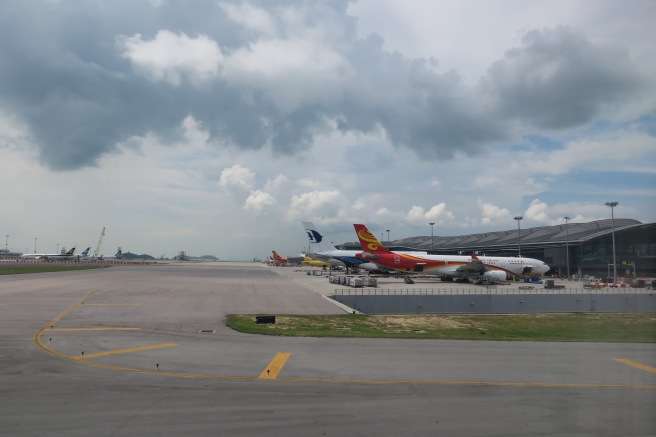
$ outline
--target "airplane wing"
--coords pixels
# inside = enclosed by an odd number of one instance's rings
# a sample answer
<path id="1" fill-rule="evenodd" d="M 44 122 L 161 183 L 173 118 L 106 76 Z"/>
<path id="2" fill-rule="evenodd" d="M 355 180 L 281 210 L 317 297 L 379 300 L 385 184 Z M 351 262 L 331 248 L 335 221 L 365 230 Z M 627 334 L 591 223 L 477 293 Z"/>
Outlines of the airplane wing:
<path id="1" fill-rule="evenodd" d="M 319 261 L 327 261 L 331 259 L 332 257 L 333 256 L 314 253 L 306 253 L 306 256 L 309 258 Z"/>
<path id="2" fill-rule="evenodd" d="M 488 270 L 484 264 L 479 258 L 472 254 L 472 260 L 468 263 L 462 265 L 456 268 L 455 272 L 459 273 L 465 276 L 470 275 L 478 275 L 482 274 Z"/>

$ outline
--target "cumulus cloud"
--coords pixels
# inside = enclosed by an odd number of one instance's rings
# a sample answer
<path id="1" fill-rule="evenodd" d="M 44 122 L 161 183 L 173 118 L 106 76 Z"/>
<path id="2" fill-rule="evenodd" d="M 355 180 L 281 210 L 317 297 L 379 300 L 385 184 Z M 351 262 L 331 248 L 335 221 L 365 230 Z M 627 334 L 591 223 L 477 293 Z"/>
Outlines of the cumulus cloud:
<path id="1" fill-rule="evenodd" d="M 177 34 L 167 30 L 160 30 L 152 40 L 148 41 L 143 40 L 141 34 L 136 34 L 132 36 L 117 36 L 117 43 L 123 51 L 122 56 L 130 61 L 135 69 L 154 81 L 163 81 L 177 86 L 185 78 L 194 84 L 199 85 L 216 78 L 223 60 L 223 55 L 218 44 L 207 36 L 202 35 L 192 38 L 183 33 Z"/>
<path id="2" fill-rule="evenodd" d="M 220 186 L 227 189 L 233 188 L 242 189 L 250 189 L 254 183 L 255 173 L 249 169 L 238 164 L 236 164 L 231 167 L 223 170 L 220 176 L 219 183 Z"/>
<path id="3" fill-rule="evenodd" d="M 288 214 L 289 218 L 297 218 L 310 215 L 316 215 L 335 216 L 335 212 L 339 210 L 339 206 L 340 192 L 335 190 L 324 191 L 318 190 L 293 195 L 291 199 Z"/>
<path id="4" fill-rule="evenodd" d="M 261 190 L 257 190 L 250 193 L 244 204 L 243 208 L 246 210 L 252 210 L 257 212 L 261 212 L 267 207 L 273 206 L 277 203 L 276 199 L 270 194 Z"/>
<path id="5" fill-rule="evenodd" d="M 406 220 L 413 223 L 423 223 L 427 221 L 432 221 L 441 224 L 452 221 L 454 218 L 453 212 L 446 210 L 446 203 L 440 203 L 433 206 L 427 212 L 422 206 L 413 206 L 406 215 Z"/>
<path id="6" fill-rule="evenodd" d="M 552 221 L 548 214 L 548 205 L 538 199 L 534 199 L 524 213 L 524 218 L 531 221 L 538 223 L 545 224 L 550 224 Z"/>
<path id="7" fill-rule="evenodd" d="M 225 2 L 220 2 L 219 5 L 226 13 L 231 20 L 239 24 L 245 28 L 258 34 L 269 36 L 276 36 L 278 32 L 275 19 L 272 15 L 262 8 L 258 8 L 249 2 L 244 2 L 240 4 L 233 4 Z"/>
<path id="8" fill-rule="evenodd" d="M 506 220 L 511 214 L 509 210 L 505 208 L 494 205 L 490 203 L 484 202 L 480 199 L 478 199 L 477 202 L 480 209 L 482 217 L 481 222 L 482 225 L 488 225 L 497 222 L 501 220 Z"/>

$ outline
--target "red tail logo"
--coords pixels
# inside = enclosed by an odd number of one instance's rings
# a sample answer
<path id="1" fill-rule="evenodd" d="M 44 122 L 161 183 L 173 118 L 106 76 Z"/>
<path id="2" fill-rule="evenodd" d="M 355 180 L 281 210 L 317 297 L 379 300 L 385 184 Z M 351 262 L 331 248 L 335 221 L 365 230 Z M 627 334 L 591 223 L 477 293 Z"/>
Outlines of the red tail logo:
<path id="1" fill-rule="evenodd" d="M 355 229 L 363 251 L 371 253 L 390 253 L 368 229 L 362 224 L 354 224 Z"/>

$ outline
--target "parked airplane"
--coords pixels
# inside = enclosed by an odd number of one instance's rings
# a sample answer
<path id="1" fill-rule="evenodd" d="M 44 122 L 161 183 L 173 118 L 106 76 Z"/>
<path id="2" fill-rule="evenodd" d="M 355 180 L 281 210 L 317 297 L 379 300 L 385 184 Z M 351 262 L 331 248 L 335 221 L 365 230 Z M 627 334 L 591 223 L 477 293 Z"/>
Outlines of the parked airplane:
<path id="1" fill-rule="evenodd" d="M 77 258 L 78 260 L 83 259 L 88 259 L 89 257 L 89 252 L 91 248 L 92 247 L 89 247 L 85 249 L 81 254 L 77 255 Z"/>
<path id="2" fill-rule="evenodd" d="M 272 260 L 279 263 L 287 263 L 288 259 L 288 258 L 280 256 L 275 250 L 272 250 Z"/>
<path id="3" fill-rule="evenodd" d="M 53 260 L 60 260 L 71 259 L 75 257 L 74 253 L 76 248 L 74 247 L 66 252 L 62 249 L 61 253 L 55 254 L 39 254 L 35 253 L 22 255 L 21 258 L 30 259 Z"/>
<path id="4" fill-rule="evenodd" d="M 312 222 L 302 222 L 308 236 L 310 243 L 309 251 L 306 256 L 317 261 L 328 262 L 332 267 L 356 268 L 360 268 L 371 271 L 387 270 L 387 268 L 378 264 L 356 257 L 362 251 L 356 250 L 342 250 L 338 249 L 323 236 L 318 231 Z M 427 252 L 402 252 L 417 255 L 425 255 Z"/>
<path id="5" fill-rule="evenodd" d="M 519 257 L 479 257 L 474 254 L 470 256 L 452 255 L 428 255 L 416 256 L 390 251 L 382 245 L 372 233 L 362 224 L 353 224 L 363 251 L 359 256 L 365 261 L 373 262 L 398 271 L 410 273 L 426 273 L 441 276 L 442 280 L 449 281 L 453 280 L 462 281 L 471 279 L 477 282 L 484 280 L 505 280 L 508 275 L 543 274 L 549 270 L 549 266 L 543 262 L 536 259 Z"/>
<path id="6" fill-rule="evenodd" d="M 303 256 L 303 258 L 301 262 L 301 264 L 315 267 L 324 267 L 328 268 L 332 266 L 329 262 L 321 261 L 317 261 L 310 258 L 306 256 Z"/>

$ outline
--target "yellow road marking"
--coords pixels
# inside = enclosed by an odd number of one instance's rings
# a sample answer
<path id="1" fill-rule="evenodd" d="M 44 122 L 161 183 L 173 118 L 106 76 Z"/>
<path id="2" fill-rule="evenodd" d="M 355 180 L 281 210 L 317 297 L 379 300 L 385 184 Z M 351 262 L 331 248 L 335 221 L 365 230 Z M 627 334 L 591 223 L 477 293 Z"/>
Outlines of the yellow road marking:
<path id="1" fill-rule="evenodd" d="M 47 346 L 42 342 L 41 337 L 44 332 L 49 328 L 51 328 L 60 320 L 84 302 L 88 298 L 92 296 L 95 292 L 94 290 L 88 294 L 80 299 L 49 322 L 34 334 L 33 341 L 43 350 L 59 357 L 67 359 L 72 359 L 66 355 L 55 350 Z"/>
<path id="2" fill-rule="evenodd" d="M 656 373 L 656 368 L 655 368 L 645 365 L 626 359 L 615 359 L 615 361 L 635 367 L 639 369 L 644 370 L 651 373 Z"/>
<path id="3" fill-rule="evenodd" d="M 543 387 L 609 389 L 641 389 L 656 390 L 656 385 L 601 384 L 588 384 L 525 382 L 446 381 L 414 380 L 369 380 L 326 378 L 278 378 L 276 381 L 295 382 L 337 383 L 386 384 L 438 385 L 465 386 L 512 387 Z M 157 371 L 111 365 L 90 361 L 82 360 L 69 356 L 49 347 L 43 343 L 41 337 L 44 332 L 81 304 L 95 292 L 92 292 L 79 300 L 48 323 L 34 334 L 33 341 L 43 350 L 60 358 L 88 365 L 111 370 L 162 376 L 197 379 L 243 381 L 254 381 L 262 379 L 262 374 L 258 377 L 250 377 L 195 374 L 189 374 L 174 372 Z M 287 354 L 286 361 L 290 354 Z"/>
<path id="4" fill-rule="evenodd" d="M 292 353 L 278 353 L 271 361 L 257 379 L 276 379 L 286 362 L 289 358 Z"/>
<path id="5" fill-rule="evenodd" d="M 54 332 L 75 331 L 137 331 L 143 329 L 136 327 L 96 327 L 94 328 L 53 328 L 48 330 L 48 332 Z"/>
<path id="6" fill-rule="evenodd" d="M 71 356 L 72 359 L 78 360 L 118 354 L 130 353 L 167 347 L 177 346 L 177 343 L 165 343 L 167 344 L 162 344 L 147 346 L 126 349 L 110 351 L 102 352 L 91 354 L 86 354 L 83 356 Z"/>

